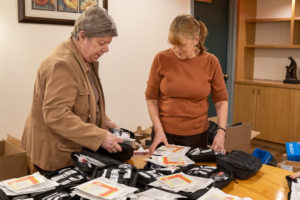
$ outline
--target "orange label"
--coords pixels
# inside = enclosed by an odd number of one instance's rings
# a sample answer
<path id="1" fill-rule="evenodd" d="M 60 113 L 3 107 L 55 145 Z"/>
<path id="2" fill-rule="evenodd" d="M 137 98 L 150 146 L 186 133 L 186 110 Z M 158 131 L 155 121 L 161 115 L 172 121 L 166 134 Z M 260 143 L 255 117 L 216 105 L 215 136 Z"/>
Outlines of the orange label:
<path id="1" fill-rule="evenodd" d="M 99 194 L 99 196 L 104 197 L 106 197 L 118 191 L 120 189 L 112 187 L 102 183 L 98 182 L 93 182 L 92 184 L 108 189 L 109 190 L 102 194 Z"/>
<path id="2" fill-rule="evenodd" d="M 169 161 L 169 157 L 162 157 L 163 161 L 163 164 L 172 165 L 185 165 L 185 163 L 181 158 L 181 161 L 175 162 L 177 161 Z M 179 159 L 180 160 L 180 156 Z"/>

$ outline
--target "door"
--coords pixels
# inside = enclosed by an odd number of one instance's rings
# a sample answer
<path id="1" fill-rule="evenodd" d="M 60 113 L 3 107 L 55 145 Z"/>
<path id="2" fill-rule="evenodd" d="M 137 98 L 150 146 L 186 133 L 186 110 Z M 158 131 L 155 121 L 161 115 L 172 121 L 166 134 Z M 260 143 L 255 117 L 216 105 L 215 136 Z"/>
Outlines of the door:
<path id="1" fill-rule="evenodd" d="M 228 31 L 228 18 L 229 4 L 229 0 L 212 0 L 212 2 L 208 3 L 195 1 L 194 6 L 194 16 L 204 23 L 208 30 L 208 35 L 205 42 L 205 46 L 208 52 L 214 54 L 218 58 L 222 68 L 223 74 L 227 74 L 227 53 Z M 209 105 L 208 116 L 211 117 L 216 116 L 216 112 L 215 107 L 210 94 L 209 101 Z"/>
<path id="2" fill-rule="evenodd" d="M 254 85 L 236 84 L 235 83 L 235 88 L 234 97 L 235 101 L 234 108 L 234 114 L 233 123 L 237 123 L 239 122 L 246 123 L 251 122 L 252 124 L 252 130 L 256 130 L 255 128 L 256 108 L 257 88 L 258 87 Z"/>
<path id="3" fill-rule="evenodd" d="M 272 87 L 258 86 L 256 118 L 256 130 L 262 133 L 256 138 L 258 138 L 279 143 L 285 144 L 285 142 L 300 142 L 300 136 L 299 132 L 300 128 L 300 111 L 299 113 L 300 107 L 299 101 L 300 97 L 300 90 L 294 89 L 278 88 Z"/>

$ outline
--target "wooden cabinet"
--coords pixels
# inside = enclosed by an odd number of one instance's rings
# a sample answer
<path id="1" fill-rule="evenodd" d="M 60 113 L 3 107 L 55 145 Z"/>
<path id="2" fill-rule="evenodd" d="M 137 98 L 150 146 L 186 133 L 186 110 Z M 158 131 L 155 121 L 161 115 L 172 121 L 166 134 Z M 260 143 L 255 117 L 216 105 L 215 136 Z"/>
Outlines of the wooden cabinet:
<path id="1" fill-rule="evenodd" d="M 300 133 L 299 135 L 300 127 L 300 90 L 298 89 L 284 88 L 265 86 L 241 84 L 235 84 L 234 120 L 234 123 L 241 122 L 252 122 L 254 130 L 261 132 L 261 133 L 257 138 L 278 143 L 282 143 L 300 141 Z"/>
<path id="2" fill-rule="evenodd" d="M 234 103 L 234 116 L 233 121 L 234 123 L 241 122 L 243 123 L 252 122 L 252 129 L 255 130 L 255 122 L 256 108 L 256 104 L 257 86 L 253 85 L 237 84 L 235 84 Z"/>

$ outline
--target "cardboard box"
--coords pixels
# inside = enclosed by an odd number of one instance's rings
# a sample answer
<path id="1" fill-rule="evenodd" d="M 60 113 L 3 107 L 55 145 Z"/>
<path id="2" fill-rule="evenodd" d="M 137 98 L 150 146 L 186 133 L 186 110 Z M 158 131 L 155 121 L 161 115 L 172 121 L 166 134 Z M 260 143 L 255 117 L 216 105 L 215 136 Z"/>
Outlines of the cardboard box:
<path id="1" fill-rule="evenodd" d="M 19 148 L 25 151 L 22 146 L 21 143 L 21 141 L 17 138 L 14 137 L 9 134 L 7 134 L 7 141 Z M 27 164 L 28 174 L 33 174 L 33 173 L 37 172 L 37 170 L 31 160 L 29 156 L 27 155 L 26 154 L 27 160 Z"/>
<path id="2" fill-rule="evenodd" d="M 237 126 L 231 127 L 227 127 L 226 132 L 226 137 L 224 146 L 225 150 L 229 152 L 233 150 L 240 150 L 246 152 L 250 154 L 250 143 L 253 138 L 260 134 L 260 132 L 255 131 L 251 130 L 251 123 L 244 123 L 244 124 Z M 213 117 L 208 119 L 211 121 L 215 121 L 213 122 L 217 123 L 217 117 Z"/>
<path id="3" fill-rule="evenodd" d="M 287 154 L 286 153 L 282 155 L 282 160 L 284 161 L 285 160 L 289 160 L 287 158 Z"/>
<path id="4" fill-rule="evenodd" d="M 282 169 L 294 172 L 296 172 L 300 171 L 300 162 L 290 161 L 286 160 L 277 164 L 277 167 Z"/>
<path id="5" fill-rule="evenodd" d="M 27 165 L 27 161 L 26 152 L 7 141 L 6 140 L 2 140 L 1 142 L 0 140 L 0 181 L 9 179 L 14 178 L 16 178 L 28 175 Z"/>

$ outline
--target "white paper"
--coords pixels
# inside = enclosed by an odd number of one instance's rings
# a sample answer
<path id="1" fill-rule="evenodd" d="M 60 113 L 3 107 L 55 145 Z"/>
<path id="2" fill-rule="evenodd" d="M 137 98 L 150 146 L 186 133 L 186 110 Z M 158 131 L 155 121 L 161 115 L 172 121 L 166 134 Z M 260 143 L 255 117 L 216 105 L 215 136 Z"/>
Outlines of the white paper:
<path id="1" fill-rule="evenodd" d="M 180 150 L 175 152 L 171 151 L 175 148 L 169 148 L 165 146 L 161 146 L 161 147 L 155 150 L 153 154 L 159 156 L 185 156 L 185 154 L 189 151 L 191 147 L 182 146 L 171 144 L 169 145 L 172 147 L 179 147 L 184 148 Z"/>
<path id="2" fill-rule="evenodd" d="M 48 179 L 42 176 L 41 176 L 39 172 L 35 173 L 34 174 L 41 177 L 45 182 L 39 184 L 26 188 L 15 191 L 13 191 L 8 188 L 2 183 L 0 181 L 0 189 L 1 189 L 7 194 L 5 195 L 14 196 L 26 194 L 42 192 L 48 191 L 54 189 L 55 189 L 55 187 L 59 185 L 59 184 L 54 181 Z"/>
<path id="3" fill-rule="evenodd" d="M 180 198 L 187 198 L 187 197 L 176 194 L 169 193 L 164 191 L 153 188 L 144 192 L 138 193 L 137 196 L 138 197 L 137 200 L 146 200 L 144 199 L 155 200 L 173 199 Z"/>
<path id="4" fill-rule="evenodd" d="M 227 197 L 235 198 L 235 200 L 241 200 L 241 198 L 237 196 L 229 195 L 220 190 L 220 189 L 212 187 L 209 191 L 199 198 L 196 200 L 219 200 L 216 198 L 210 198 L 210 196 L 215 195 L 225 195 L 223 196 Z"/>
<path id="5" fill-rule="evenodd" d="M 298 183 L 292 182 L 291 191 L 292 189 L 291 193 L 291 197 L 290 200 L 299 200 L 300 198 L 300 183 Z"/>
<path id="6" fill-rule="evenodd" d="M 113 200 L 121 199 L 125 197 L 130 194 L 131 194 L 137 190 L 137 188 L 129 187 L 125 185 L 117 183 L 111 180 L 101 177 L 100 178 L 94 179 L 85 183 L 82 184 L 75 187 L 73 188 L 75 189 L 73 193 L 74 193 L 84 198 L 91 199 L 99 200 L 102 199 L 115 199 Z M 104 198 L 99 196 L 92 195 L 86 192 L 81 190 L 81 188 L 92 183 L 92 182 L 97 181 L 117 188 L 120 189 L 119 192 L 114 193 L 114 195 L 112 195 L 108 198 Z"/>
<path id="7" fill-rule="evenodd" d="M 9 180 L 2 181 L 3 185 L 12 191 L 19 191 L 21 190 L 29 187 L 33 187 L 45 182 L 45 181 L 42 176 L 38 173 L 36 173 L 34 174 L 18 178 L 9 179 Z M 22 179 L 25 180 L 23 179 L 29 180 L 27 179 L 31 178 L 31 177 L 37 181 L 37 183 L 33 185 L 27 185 L 28 181 L 22 181 Z M 18 182 L 15 184 L 17 188 L 13 188 L 12 185 L 9 184 L 13 182 Z"/>
<path id="8" fill-rule="evenodd" d="M 148 185 L 155 187 L 160 188 L 175 192 L 183 191 L 190 192 L 194 192 L 200 189 L 204 189 L 205 188 L 214 182 L 213 179 L 209 178 L 204 178 L 191 176 L 183 173 L 179 173 L 182 174 L 189 179 L 195 180 L 191 183 L 183 186 L 175 187 L 170 187 L 164 183 L 159 180 L 153 182 Z"/>
<path id="9" fill-rule="evenodd" d="M 293 173 L 293 167 L 288 165 L 281 165 L 281 168 L 285 170 L 292 171 Z"/>

